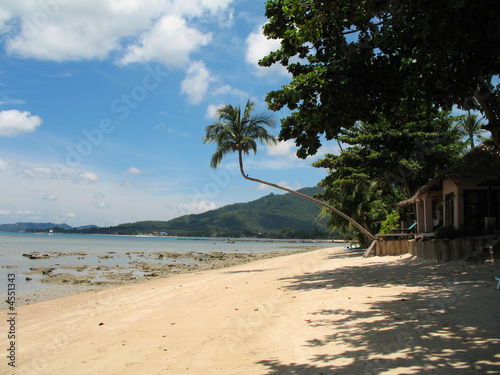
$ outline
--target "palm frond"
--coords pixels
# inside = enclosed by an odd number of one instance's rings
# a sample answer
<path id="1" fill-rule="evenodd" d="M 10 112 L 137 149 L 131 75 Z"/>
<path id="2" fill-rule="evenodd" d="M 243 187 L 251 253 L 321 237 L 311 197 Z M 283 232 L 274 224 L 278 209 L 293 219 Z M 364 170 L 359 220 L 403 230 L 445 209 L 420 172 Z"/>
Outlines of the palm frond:
<path id="1" fill-rule="evenodd" d="M 217 148 L 211 159 L 210 166 L 212 169 L 216 169 L 220 164 L 225 155 L 234 151 L 231 142 L 230 144 L 229 142 L 224 144 Z"/>
<path id="2" fill-rule="evenodd" d="M 269 133 L 268 128 L 275 128 L 275 123 L 271 114 L 253 114 L 255 107 L 255 103 L 249 100 L 246 105 L 242 115 L 240 106 L 225 105 L 219 108 L 216 113 L 217 117 L 217 121 L 205 128 L 205 137 L 202 138 L 204 144 L 209 143 L 216 143 L 217 148 L 211 159 L 211 167 L 216 169 L 225 155 L 231 152 L 240 151 L 248 155 L 250 151 L 256 153 L 258 148 L 257 143 L 266 144 L 273 144 L 277 143 L 276 137 Z"/>

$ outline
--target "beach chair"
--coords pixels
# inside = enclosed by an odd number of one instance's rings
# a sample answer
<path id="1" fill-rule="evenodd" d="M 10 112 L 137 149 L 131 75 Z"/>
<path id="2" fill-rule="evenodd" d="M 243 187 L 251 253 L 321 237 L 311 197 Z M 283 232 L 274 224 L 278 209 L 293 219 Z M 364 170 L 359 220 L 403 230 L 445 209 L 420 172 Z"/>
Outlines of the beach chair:
<path id="1" fill-rule="evenodd" d="M 396 235 L 407 237 L 404 235 L 407 235 L 409 237 L 415 234 L 417 229 L 417 224 L 415 221 L 410 227 L 406 228 L 398 228 L 392 229 L 392 232 Z"/>
<path id="2" fill-rule="evenodd" d="M 391 230 L 395 233 L 402 233 L 415 232 L 416 230 L 417 223 L 415 221 L 410 227 L 406 228 L 397 228 Z"/>

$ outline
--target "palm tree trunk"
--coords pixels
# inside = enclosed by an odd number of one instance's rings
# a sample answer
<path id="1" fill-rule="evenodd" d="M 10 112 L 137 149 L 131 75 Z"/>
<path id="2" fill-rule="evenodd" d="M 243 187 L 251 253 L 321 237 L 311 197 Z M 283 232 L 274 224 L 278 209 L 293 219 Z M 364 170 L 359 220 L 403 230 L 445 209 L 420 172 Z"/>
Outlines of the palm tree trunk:
<path id="1" fill-rule="evenodd" d="M 334 212 L 350 222 L 357 228 L 365 235 L 367 236 L 370 241 L 375 241 L 376 237 L 363 227 L 347 215 L 335 208 L 321 201 L 306 195 L 293 190 L 275 184 L 250 177 L 244 173 L 242 157 L 242 152 L 243 151 L 239 150 L 239 159 L 240 171 L 243 177 L 248 180 L 260 183 L 279 189 L 283 190 L 301 197 L 320 205 Z"/>

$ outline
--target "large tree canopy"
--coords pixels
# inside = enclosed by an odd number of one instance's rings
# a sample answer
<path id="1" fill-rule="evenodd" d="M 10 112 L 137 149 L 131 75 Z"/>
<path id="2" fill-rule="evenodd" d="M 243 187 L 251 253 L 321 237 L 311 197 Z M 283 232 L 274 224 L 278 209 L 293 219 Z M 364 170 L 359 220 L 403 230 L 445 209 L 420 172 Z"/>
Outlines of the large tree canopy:
<path id="1" fill-rule="evenodd" d="M 348 214 L 372 233 L 377 233 L 378 229 L 376 222 L 395 209 L 394 203 L 412 196 L 432 176 L 436 175 L 457 160 L 464 146 L 460 139 L 460 130 L 454 122 L 458 119 L 445 112 L 431 113 L 422 112 L 420 121 L 394 124 L 384 121 L 377 123 L 358 123 L 350 129 L 344 129 L 339 137 L 344 146 L 340 155 L 327 154 L 313 165 L 327 170 L 328 174 L 318 185 L 326 189 L 318 197 Z M 332 215 L 328 225 L 334 228 L 339 228 L 344 232 L 350 232 L 347 223 Z"/>
<path id="2" fill-rule="evenodd" d="M 299 147 L 298 155 L 302 157 L 315 153 L 321 144 L 319 135 L 324 134 L 327 139 L 335 139 L 343 128 L 350 128 L 358 121 L 372 123 L 379 122 L 380 118 L 390 122 L 401 123 L 401 115 L 417 120 L 423 106 L 450 110 L 454 105 L 467 109 L 479 109 L 489 122 L 483 127 L 491 132 L 497 148 L 500 141 L 500 96 L 498 82 L 500 70 L 500 0 L 348 0 L 330 1 L 308 0 L 269 0 L 266 6 L 266 15 L 270 21 L 264 26 L 264 34 L 269 38 L 281 40 L 281 47 L 260 61 L 261 66 L 270 66 L 275 63 L 283 64 L 293 76 L 292 81 L 279 90 L 268 93 L 267 101 L 270 108 L 276 111 L 286 106 L 294 112 L 282 120 L 281 140 L 295 139 Z"/>

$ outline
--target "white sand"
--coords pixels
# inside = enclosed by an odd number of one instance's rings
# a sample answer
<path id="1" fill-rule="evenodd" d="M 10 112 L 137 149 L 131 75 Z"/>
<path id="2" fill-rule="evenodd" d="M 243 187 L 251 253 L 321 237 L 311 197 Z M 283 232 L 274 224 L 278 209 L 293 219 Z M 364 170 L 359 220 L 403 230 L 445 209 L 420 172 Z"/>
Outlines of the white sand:
<path id="1" fill-rule="evenodd" d="M 7 310 L 2 311 L 0 346 L 4 354 L 0 360 L 0 374 L 338 374 L 498 374 L 500 370 L 500 291 L 495 290 L 494 274 L 500 274 L 499 264 L 470 264 L 462 262 L 436 263 L 412 259 L 408 256 L 361 259 L 361 254 L 346 254 L 336 247 L 258 261 L 229 268 L 175 276 L 138 285 L 119 287 L 47 301 L 16 308 L 16 369 L 8 367 Z"/>

